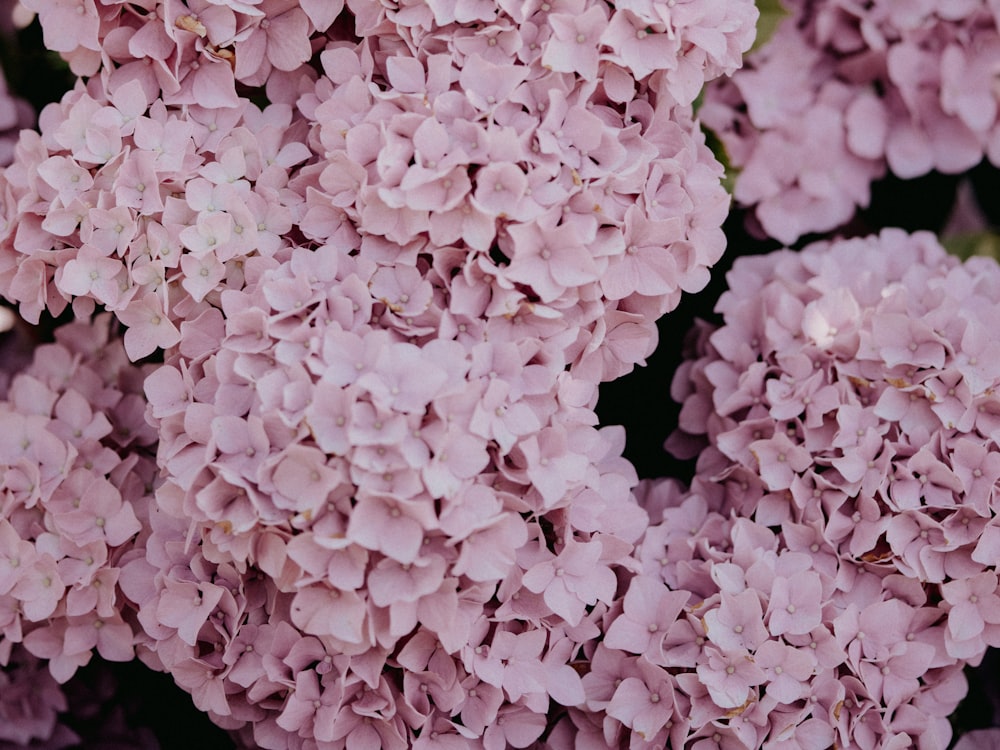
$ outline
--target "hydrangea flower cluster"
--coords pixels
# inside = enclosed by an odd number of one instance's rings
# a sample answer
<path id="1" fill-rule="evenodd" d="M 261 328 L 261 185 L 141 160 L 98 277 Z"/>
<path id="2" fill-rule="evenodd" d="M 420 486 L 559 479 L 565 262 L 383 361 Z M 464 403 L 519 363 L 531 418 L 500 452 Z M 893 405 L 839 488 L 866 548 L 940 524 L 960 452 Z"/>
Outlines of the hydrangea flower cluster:
<path id="1" fill-rule="evenodd" d="M 1000 643 L 999 504 L 1000 342 L 986 324 L 1000 307 L 1000 271 L 994 263 L 950 260 L 930 236 L 896 232 L 737 261 L 717 331 L 703 325 L 673 388 L 685 406 L 671 449 L 700 461 L 690 490 L 669 479 L 641 484 L 622 454 L 624 430 L 596 427 L 597 384 L 623 375 L 653 351 L 656 319 L 703 286 L 721 252 L 728 199 L 693 112 L 704 82 L 739 68 L 757 14 L 751 0 L 621 3 L 598 0 L 441 0 L 397 5 L 350 0 L 23 0 L 81 81 L 18 140 L 14 164 L 0 175 L 0 291 L 31 322 L 71 306 L 75 319 L 29 359 L 13 340 L 0 377 L 0 471 L 0 744 L 69 747 L 67 681 L 94 656 L 163 670 L 244 747 L 278 749 L 588 747 L 945 749 L 952 738 L 948 719 L 966 690 L 962 669 Z M 787 241 L 844 223 L 887 167 L 902 176 L 964 169 L 997 150 L 990 68 L 998 18 L 971 0 L 907 7 L 802 2 L 752 68 L 710 95 L 702 110 L 744 170 L 736 191 L 771 235 Z M 117 715 L 106 725 L 125 743 L 155 745 Z"/>
<path id="2" fill-rule="evenodd" d="M 737 202 L 752 207 L 766 234 L 790 245 L 802 235 L 831 230 L 849 221 L 857 208 L 869 205 L 869 184 L 889 171 L 906 180 L 932 171 L 963 173 L 985 158 L 1000 166 L 1000 130 L 994 72 L 1000 60 L 1000 17 L 994 4 L 963 0 L 942 3 L 848 2 L 787 1 L 790 13 L 770 42 L 748 57 L 746 68 L 730 79 L 711 86 L 699 116 L 720 135 L 733 164 L 740 169 L 733 194 Z"/>
<path id="3" fill-rule="evenodd" d="M 127 325 L 126 347 L 133 360 L 179 343 L 179 324 L 218 306 L 221 290 L 241 287 L 244 259 L 299 245 L 363 259 L 363 273 L 386 267 L 381 279 L 358 275 L 409 336 L 450 338 L 463 323 L 482 334 L 515 318 L 557 339 L 566 359 L 593 381 L 617 377 L 645 358 L 655 345 L 654 320 L 676 305 L 682 290 L 699 290 L 725 245 L 720 227 L 728 205 L 716 163 L 691 118 L 691 103 L 707 78 L 735 69 L 752 38 L 756 10 L 751 2 L 664 4 L 633 10 L 580 0 L 505 8 L 491 3 L 391 11 L 378 5 L 274 2 L 211 4 L 65 4 L 34 0 L 51 48 L 63 52 L 79 72 L 94 76 L 41 114 L 41 134 L 23 136 L 16 163 L 5 175 L 0 289 L 30 321 L 72 302 L 79 317 L 102 305 Z M 261 110 L 236 91 L 254 85 L 273 102 Z"/>
<path id="4" fill-rule="evenodd" d="M 563 706 L 583 705 L 584 692 L 574 663 L 615 597 L 647 518 L 630 496 L 635 471 L 621 457 L 623 431 L 595 429 L 596 383 L 624 374 L 655 346 L 655 319 L 702 286 L 726 243 L 721 228 L 728 204 L 716 163 L 692 117 L 692 103 L 706 79 L 735 69 L 752 38 L 756 10 L 749 0 L 618 7 L 592 0 L 527 3 L 431 3 L 398 8 L 363 2 L 60 2 L 34 0 L 47 40 L 87 80 L 41 114 L 39 134 L 23 134 L 14 163 L 0 178 L 5 223 L 0 238 L 0 290 L 30 322 L 70 306 L 79 319 L 107 309 L 125 326 L 124 349 L 133 361 L 161 351 L 165 360 L 144 382 L 162 482 L 141 517 L 143 548 L 121 556 L 120 591 L 137 611 L 139 658 L 171 675 L 215 721 L 259 748 L 434 745 L 443 741 L 482 747 L 526 746 L 546 732 L 570 744 L 575 730 Z"/>
<path id="5" fill-rule="evenodd" d="M 765 747 L 947 748 L 952 734 L 947 718 L 967 690 L 962 667 L 980 662 L 987 647 L 1000 645 L 1000 593 L 996 568 L 1000 530 L 998 513 L 1000 341 L 989 324 L 1000 305 L 1000 266 L 984 257 L 959 264 L 928 235 L 888 230 L 877 236 L 813 244 L 805 249 L 737 259 L 717 308 L 725 320 L 721 328 L 700 327 L 691 357 L 677 373 L 672 395 L 683 403 L 681 430 L 667 442 L 672 451 L 699 458 L 690 492 L 668 479 L 643 487 L 643 503 L 653 521 L 638 549 L 642 573 L 633 579 L 592 659 L 592 670 L 583 680 L 590 709 L 604 709 L 607 718 L 593 727 L 592 736 L 695 747 Z"/>
<path id="6" fill-rule="evenodd" d="M 72 323 L 58 329 L 56 342 L 36 347 L 30 366 L 14 376 L 0 406 L 0 468 L 3 478 L 3 501 L 0 528 L 0 664 L 7 664 L 17 643 L 35 656 L 47 659 L 50 673 L 64 683 L 97 652 L 104 660 L 125 661 L 134 658 L 134 636 L 119 586 L 122 562 L 131 555 L 142 555 L 156 465 L 150 447 L 156 440 L 155 432 L 144 422 L 143 371 L 129 363 L 119 340 L 110 337 L 110 315 L 104 314 L 91 323 Z"/>
<path id="7" fill-rule="evenodd" d="M 151 414 L 160 435 L 158 461 L 166 481 L 158 489 L 147 554 L 126 564 L 122 584 L 147 634 L 145 659 L 170 673 L 221 726 L 252 725 L 252 742 L 263 748 L 379 737 L 383 747 L 406 747 L 417 739 L 449 734 L 500 747 L 546 730 L 550 699 L 567 706 L 583 701 L 580 677 L 567 663 L 599 632 L 595 623 L 617 594 L 617 569 L 630 567 L 632 546 L 645 528 L 646 516 L 630 497 L 635 472 L 620 456 L 625 434 L 619 429 L 595 430 L 591 386 L 549 366 L 541 342 L 517 335 L 486 343 L 438 339 L 414 346 L 373 317 L 348 256 L 339 266 L 322 252 L 297 248 L 286 263 L 260 256 L 246 262 L 247 288 L 223 293 L 221 312 L 182 327 L 183 341 L 168 361 L 145 380 Z"/>

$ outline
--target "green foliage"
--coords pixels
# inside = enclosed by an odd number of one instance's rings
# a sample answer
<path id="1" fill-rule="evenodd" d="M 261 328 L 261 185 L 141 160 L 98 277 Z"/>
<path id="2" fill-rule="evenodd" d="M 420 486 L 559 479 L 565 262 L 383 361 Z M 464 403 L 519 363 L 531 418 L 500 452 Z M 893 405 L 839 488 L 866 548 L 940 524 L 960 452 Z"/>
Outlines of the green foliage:
<path id="1" fill-rule="evenodd" d="M 781 4 L 780 0 L 756 0 L 756 4 L 760 14 L 757 25 L 757 34 L 751 52 L 766 44 L 774 34 L 781 21 L 791 14 Z"/>
<path id="2" fill-rule="evenodd" d="M 993 231 L 982 231 L 971 233 L 965 233 L 942 239 L 942 243 L 948 252 L 964 260 L 975 255 L 991 257 L 1000 260 L 1000 234 Z"/>
<path id="3" fill-rule="evenodd" d="M 713 131 L 701 122 L 701 128 L 705 136 L 706 144 L 710 149 L 718 162 L 724 167 L 725 172 L 722 181 L 722 185 L 730 195 L 732 195 L 736 178 L 740 171 L 732 165 L 723 143 Z"/>

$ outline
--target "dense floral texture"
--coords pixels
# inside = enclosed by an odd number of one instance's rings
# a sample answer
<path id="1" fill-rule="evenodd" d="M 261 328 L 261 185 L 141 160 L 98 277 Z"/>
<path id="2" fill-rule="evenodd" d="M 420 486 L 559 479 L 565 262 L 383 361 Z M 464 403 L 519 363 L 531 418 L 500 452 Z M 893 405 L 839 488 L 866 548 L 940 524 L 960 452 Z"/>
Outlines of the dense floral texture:
<path id="1" fill-rule="evenodd" d="M 39 134 L 24 134 L 2 184 L 6 224 L 0 243 L 0 287 L 30 321 L 68 306 L 84 318 L 101 305 L 125 324 L 124 348 L 133 360 L 162 350 L 166 361 L 145 382 L 162 481 L 148 518 L 146 548 L 125 559 L 120 584 L 142 627 L 139 657 L 172 675 L 221 726 L 240 729 L 250 745 L 269 748 L 402 747 L 446 741 L 493 748 L 529 745 L 545 732 L 571 736 L 564 706 L 581 706 L 585 696 L 574 663 L 615 595 L 647 518 L 630 497 L 636 474 L 621 457 L 622 431 L 595 429 L 596 384 L 626 372 L 653 350 L 656 319 L 705 282 L 725 243 L 720 227 L 728 204 L 717 165 L 692 118 L 692 103 L 707 78 L 735 70 L 753 35 L 754 4 L 711 1 L 616 8 L 602 2 L 431 4 L 395 9 L 364 2 L 84 3 L 78 6 L 31 0 L 52 47 L 89 79 L 41 114 Z M 251 86 L 271 102 L 262 108 L 250 103 Z"/>
<path id="2" fill-rule="evenodd" d="M 719 134 L 735 167 L 740 169 L 733 196 L 741 204 L 755 207 L 755 215 L 767 235 L 790 244 L 803 235 L 831 230 L 850 220 L 858 206 L 868 206 L 870 183 L 888 171 L 907 179 L 934 171 L 962 173 L 986 158 L 1000 166 L 1000 128 L 997 121 L 998 96 L 993 73 L 1000 62 L 1000 34 L 996 4 L 958 0 L 944 3 L 840 2 L 813 3 L 794 0 L 785 4 L 792 11 L 770 42 L 748 58 L 745 70 L 709 90 L 701 117 Z"/>
<path id="3" fill-rule="evenodd" d="M 722 247 L 719 173 L 692 121 L 690 105 L 706 77 L 734 69 L 750 35 L 751 3 L 604 4 L 599 2 L 378 4 L 267 0 L 63 4 L 33 0 L 52 46 L 89 80 L 43 114 L 40 135 L 25 135 L 2 185 L 6 219 L 0 285 L 31 320 L 70 304 L 81 319 L 102 305 L 127 327 L 123 346 L 132 360 L 163 350 L 143 384 L 158 447 L 155 479 L 138 394 L 139 372 L 87 325 L 75 324 L 10 386 L 13 425 L 0 445 L 32 452 L 5 475 L 13 533 L 1 549 L 48 554 L 71 571 L 89 534 L 108 562 L 85 599 L 68 577 L 51 612 L 45 596 L 57 578 L 23 583 L 20 558 L 5 610 L 28 632 L 4 657 L 64 679 L 92 655 L 140 659 L 172 675 L 202 709 L 249 747 L 325 750 L 347 747 L 684 747 L 945 747 L 951 732 L 945 720 L 965 688 L 960 669 L 998 639 L 995 560 L 993 398 L 997 345 L 982 326 L 999 300 L 995 268 L 950 263 L 927 238 L 896 234 L 739 265 L 722 310 L 731 317 L 682 372 L 688 451 L 705 448 L 692 492 L 667 481 L 644 486 L 637 506 L 620 430 L 595 428 L 596 382 L 621 375 L 650 351 L 654 319 L 700 285 Z M 42 675 L 40 691 L 39 738 L 60 706 L 55 683 Z M 112 506 L 91 510 L 90 487 Z M 250 104 L 253 86 L 272 103 Z"/>
<path id="4" fill-rule="evenodd" d="M 420 340 L 455 338 L 459 329 L 481 338 L 514 321 L 540 334 L 580 376 L 595 382 L 625 373 L 655 346 L 655 319 L 676 305 L 682 290 L 700 290 L 726 242 L 720 228 L 728 203 L 716 164 L 691 116 L 691 104 L 706 78 L 734 70 L 753 35 L 754 4 L 702 2 L 614 10 L 602 2 L 442 5 L 391 11 L 374 4 L 283 3 L 176 4 L 67 6 L 38 0 L 28 4 L 39 12 L 49 45 L 94 77 L 41 114 L 41 135 L 26 134 L 2 186 L 6 221 L 0 243 L 0 288 L 29 321 L 72 302 L 81 317 L 102 304 L 127 325 L 126 348 L 133 359 L 179 343 L 179 325 L 218 307 L 222 290 L 243 288 L 243 261 L 300 245 L 352 261 L 386 325 Z M 237 84 L 261 86 L 272 103 L 262 110 L 237 93 Z"/>
<path id="5" fill-rule="evenodd" d="M 128 621 L 118 583 L 123 559 L 142 551 L 155 466 L 149 447 L 156 437 L 144 420 L 143 372 L 129 363 L 119 340 L 109 338 L 111 316 L 103 315 L 92 324 L 72 323 L 57 330 L 57 342 L 36 347 L 30 366 L 13 377 L 0 407 L 0 470 L 4 479 L 0 533 L 0 664 L 7 664 L 15 644 L 22 643 L 31 654 L 48 660 L 49 672 L 63 683 L 96 652 L 104 659 L 122 661 L 133 659 L 133 625 Z"/>
<path id="6" fill-rule="evenodd" d="M 635 471 L 621 457 L 623 431 L 594 429 L 593 386 L 551 366 L 540 342 L 524 337 L 477 343 L 437 340 L 416 347 L 360 306 L 353 262 L 332 263 L 325 253 L 299 248 L 282 264 L 277 257 L 251 259 L 245 266 L 248 288 L 222 294 L 223 311 L 183 326 L 180 348 L 145 382 L 150 411 L 160 433 L 159 463 L 166 482 L 158 489 L 146 557 L 127 564 L 121 581 L 147 634 L 140 657 L 172 674 L 223 727 L 245 724 L 257 747 L 280 748 L 291 742 L 328 748 L 379 736 L 383 747 L 403 747 L 443 732 L 501 748 L 514 736 L 532 741 L 547 727 L 550 701 L 567 706 L 583 702 L 580 677 L 569 665 L 584 642 L 597 636 L 600 616 L 617 594 L 617 571 L 631 565 L 630 553 L 647 520 L 630 496 Z"/>
<path id="7" fill-rule="evenodd" d="M 694 351 L 674 380 L 673 396 L 684 403 L 680 431 L 667 443 L 677 454 L 698 455 L 697 474 L 689 492 L 668 479 L 643 487 L 643 502 L 654 521 L 638 548 L 643 573 L 632 581 L 583 680 L 590 709 L 604 709 L 607 718 L 592 727 L 592 735 L 695 747 L 755 747 L 946 748 L 952 733 L 947 718 L 967 690 L 962 667 L 980 662 L 987 647 L 1000 645 L 998 519 L 1000 342 L 991 324 L 1000 305 L 1000 266 L 982 257 L 960 264 L 927 235 L 888 230 L 877 236 L 810 245 L 804 250 L 737 259 L 718 307 L 725 324 L 698 330 Z"/>

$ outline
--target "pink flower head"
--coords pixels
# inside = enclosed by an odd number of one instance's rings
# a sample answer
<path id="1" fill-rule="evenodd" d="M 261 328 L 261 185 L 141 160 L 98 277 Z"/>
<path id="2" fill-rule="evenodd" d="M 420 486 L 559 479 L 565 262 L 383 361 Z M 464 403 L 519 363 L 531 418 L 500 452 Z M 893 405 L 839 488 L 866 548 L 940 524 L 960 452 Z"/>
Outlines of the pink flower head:
<path id="1" fill-rule="evenodd" d="M 799 635 L 809 632 L 821 623 L 822 587 L 820 577 L 812 571 L 803 571 L 788 578 L 782 577 L 775 578 L 768 606 L 768 627 L 773 636 L 787 633 Z"/>
<path id="2" fill-rule="evenodd" d="M 882 746 L 910 746 L 918 734 L 928 746 L 943 747 L 950 741 L 945 719 L 960 698 L 928 677 L 936 670 L 959 670 L 996 641 L 996 574 L 989 565 L 997 546 L 991 484 L 992 418 L 972 391 L 985 387 L 972 374 L 972 389 L 956 367 L 971 357 L 961 349 L 967 326 L 955 310 L 995 308 L 998 266 L 978 261 L 963 264 L 945 254 L 929 235 L 886 230 L 879 236 L 813 244 L 794 254 L 786 251 L 738 260 L 718 307 L 723 327 L 700 332 L 688 363 L 677 371 L 673 393 L 688 400 L 686 419 L 668 445 L 700 455 L 691 489 L 686 495 L 664 481 L 645 491 L 640 501 L 664 520 L 647 529 L 639 554 L 644 569 L 699 596 L 705 613 L 663 640 L 663 660 L 691 700 L 695 736 L 705 735 L 720 713 L 750 700 L 783 715 L 770 729 L 776 746 L 797 746 L 861 732 Z M 799 715 L 782 713 L 808 695 L 830 708 Z M 746 727 L 749 746 L 760 746 L 756 728 Z M 691 670 L 706 693 L 700 697 Z"/>
<path id="3" fill-rule="evenodd" d="M 581 671 L 600 637 L 619 644 L 646 628 L 630 679 L 643 680 L 649 709 L 630 714 L 631 681 L 615 701 L 616 721 L 655 742 L 683 730 L 666 725 L 691 707 L 660 666 L 683 624 L 696 629 L 692 593 L 705 576 L 692 570 L 690 590 L 666 591 L 655 576 L 633 583 L 633 552 L 647 519 L 630 494 L 636 474 L 621 457 L 622 432 L 595 428 L 596 385 L 628 371 L 653 351 L 656 319 L 705 282 L 721 251 L 726 199 L 719 166 L 695 121 L 692 101 L 707 79 L 736 69 L 754 24 L 749 0 L 721 10 L 625 8 L 568 0 L 544 4 L 447 0 L 396 8 L 291 0 L 220 0 L 126 6 L 97 1 L 78 9 L 48 0 L 33 0 L 48 41 L 85 80 L 42 114 L 38 133 L 24 135 L 4 180 L 0 289 L 29 319 L 68 308 L 81 321 L 102 306 L 123 325 L 124 350 L 79 325 L 63 337 L 44 378 L 11 384 L 9 430 L 0 447 L 11 508 L 7 560 L 0 563 L 0 629 L 9 643 L 23 638 L 63 678 L 92 657 L 130 658 L 133 648 L 190 692 L 196 706 L 258 747 L 570 745 L 589 719 Z M 152 355 L 157 365 L 128 365 Z"/>
<path id="4" fill-rule="evenodd" d="M 734 651 L 743 650 L 754 651 L 768 639 L 768 632 L 764 625 L 763 613 L 759 596 L 756 591 L 748 589 L 734 594 L 722 593 L 719 607 L 710 611 L 705 614 L 705 627 L 710 639 L 720 648 L 726 651 Z"/>
<path id="5" fill-rule="evenodd" d="M 582 14 L 574 17 L 567 14 L 552 13 L 548 20 L 553 29 L 553 35 L 546 47 L 542 63 L 557 71 L 575 73 L 586 79 L 592 79 L 597 75 L 599 57 L 598 48 L 602 32 L 607 24 L 607 16 L 602 6 L 594 5 Z"/>

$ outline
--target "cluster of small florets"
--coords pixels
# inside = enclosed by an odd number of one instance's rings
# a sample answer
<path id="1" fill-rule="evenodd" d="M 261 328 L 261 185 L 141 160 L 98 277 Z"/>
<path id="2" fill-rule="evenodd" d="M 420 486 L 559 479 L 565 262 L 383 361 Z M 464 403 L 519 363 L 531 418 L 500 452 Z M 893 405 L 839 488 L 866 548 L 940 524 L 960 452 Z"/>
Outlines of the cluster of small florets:
<path id="1" fill-rule="evenodd" d="M 573 663 L 596 636 L 647 519 L 631 497 L 635 471 L 621 457 L 623 432 L 595 429 L 596 383 L 620 376 L 653 350 L 656 319 L 702 285 L 726 243 L 720 228 L 728 205 L 717 165 L 692 118 L 692 103 L 707 78 L 734 70 L 753 36 L 754 4 L 699 2 L 615 8 L 605 2 L 461 3 L 392 8 L 363 2 L 63 3 L 34 0 L 50 47 L 63 53 L 78 74 L 93 76 L 42 113 L 39 134 L 24 134 L 2 184 L 6 234 L 0 239 L 0 289 L 32 321 L 70 305 L 80 318 L 103 306 L 125 324 L 124 349 L 134 361 L 162 349 L 165 360 L 145 382 L 162 483 L 142 521 L 144 549 L 122 558 L 121 591 L 137 610 L 139 658 L 171 675 L 215 721 L 260 747 L 416 746 L 451 741 L 488 747 L 526 746 L 543 734 L 571 745 L 575 728 L 563 706 L 582 706 L 586 696 Z M 267 96 L 268 106 L 251 104 L 248 86 Z"/>
<path id="2" fill-rule="evenodd" d="M 747 748 L 948 748 L 952 732 L 948 719 L 968 690 L 963 666 L 982 657 L 986 643 L 997 644 L 997 575 L 992 569 L 927 590 L 922 581 L 872 557 L 857 559 L 823 536 L 820 523 L 803 518 L 770 527 L 727 510 L 729 495 L 743 491 L 743 485 L 698 478 L 688 492 L 670 479 L 644 486 L 639 496 L 655 518 L 637 552 L 644 572 L 633 579 L 617 615 L 592 657 L 590 674 L 583 678 L 592 736 L 648 742 L 650 747 Z M 967 650 L 951 647 L 952 631 L 971 638 Z"/>
<path id="3" fill-rule="evenodd" d="M 261 110 L 246 102 L 231 110 L 178 113 L 150 101 L 139 82 L 125 83 L 109 97 L 97 78 L 45 109 L 40 118 L 41 135 L 24 130 L 13 163 L 3 174 L 6 220 L 2 252 L 6 258 L 0 280 L 5 297 L 18 303 L 21 316 L 36 323 L 45 309 L 57 315 L 72 301 L 74 314 L 84 319 L 100 304 L 128 327 L 124 347 L 133 361 L 180 342 L 179 322 L 212 306 L 222 288 L 242 285 L 240 266 L 245 255 L 273 253 L 294 225 L 287 192 L 288 168 L 309 156 L 305 145 L 293 143 L 296 135 L 290 107 L 276 104 Z"/>
<path id="4" fill-rule="evenodd" d="M 13 645 L 21 642 L 30 653 L 47 660 L 51 674 L 63 683 L 91 659 L 93 652 L 113 662 L 133 659 L 133 627 L 123 615 L 124 602 L 119 587 L 122 558 L 140 553 L 155 467 L 150 447 L 156 436 L 145 422 L 141 371 L 128 362 L 119 340 L 109 339 L 109 316 L 104 315 L 91 324 L 73 323 L 58 329 L 56 342 L 36 347 L 31 365 L 13 377 L 0 408 L 0 471 L 3 477 L 3 503 L 0 528 L 0 663 L 7 664 Z"/>
<path id="5" fill-rule="evenodd" d="M 29 5 L 38 11 L 51 46 L 94 77 L 41 114 L 41 135 L 25 135 L 3 185 L 5 228 L 0 288 L 29 321 L 71 303 L 79 316 L 102 304 L 127 325 L 126 347 L 133 360 L 179 343 L 179 324 L 217 308 L 222 290 L 242 287 L 244 259 L 302 245 L 338 257 L 357 256 L 362 283 L 382 267 L 385 304 L 394 325 L 419 338 L 453 338 L 459 328 L 481 337 L 515 319 L 553 339 L 567 361 L 589 380 L 613 379 L 643 360 L 655 345 L 655 319 L 677 305 L 681 292 L 701 289 L 726 243 L 720 228 L 728 205 L 716 163 L 691 117 L 691 103 L 707 78 L 734 70 L 753 36 L 753 3 L 666 3 L 643 9 L 613 9 L 602 2 L 570 2 L 501 8 L 492 3 L 392 11 L 377 5 L 246 3 L 184 5 L 69 5 L 38 1 Z M 237 93 L 237 85 L 264 86 L 270 105 L 261 110 Z"/>
<path id="6" fill-rule="evenodd" d="M 667 443 L 677 454 L 698 455 L 697 476 L 687 493 L 669 479 L 644 488 L 644 505 L 654 521 L 638 548 L 643 573 L 633 580 L 583 681 L 590 708 L 604 708 L 607 718 L 592 731 L 682 745 L 686 738 L 705 738 L 722 747 L 947 747 L 952 733 L 947 718 L 967 690 L 961 668 L 980 662 L 987 647 L 1000 645 L 1000 594 L 995 566 L 1000 556 L 999 435 L 1000 340 L 989 323 L 1000 310 L 1000 269 L 992 259 L 960 263 L 941 249 L 931 235 L 888 230 L 876 237 L 815 244 L 801 251 L 738 259 L 717 309 L 725 318 L 721 328 L 702 327 L 691 356 L 673 382 L 674 397 L 684 402 L 680 431 Z"/>
<path id="7" fill-rule="evenodd" d="M 625 103 L 595 81 L 491 51 L 491 36 L 485 34 L 461 61 L 447 50 L 423 58 L 387 58 L 384 91 L 367 83 L 363 50 L 335 46 L 321 56 L 327 73 L 299 103 L 313 124 L 310 142 L 323 159 L 305 168 L 294 186 L 305 198 L 301 231 L 316 244 L 373 261 L 371 268 L 393 265 L 392 279 L 379 280 L 376 298 L 388 306 L 387 324 L 410 336 L 472 339 L 509 338 L 512 323 L 531 337 L 537 331 L 563 353 L 557 355 L 580 376 L 595 382 L 617 378 L 646 357 L 655 345 L 654 320 L 678 303 L 681 292 L 701 289 L 726 243 L 720 229 L 728 204 L 718 168 L 688 113 L 655 76 L 644 80 L 639 94 Z"/>
<path id="8" fill-rule="evenodd" d="M 168 105 L 195 105 L 216 109 L 236 106 L 241 89 L 263 87 L 270 98 L 280 97 L 281 87 L 298 83 L 315 54 L 330 38 L 382 40 L 381 52 L 410 57 L 446 52 L 462 65 L 469 58 L 568 73 L 593 83 L 606 78 L 622 103 L 632 99 L 643 79 L 659 72 L 679 102 L 693 103 L 705 81 L 735 71 L 753 38 L 757 10 L 750 2 L 721 3 L 710 0 L 632 4 L 622 7 L 600 0 L 532 0 L 528 2 L 432 2 L 394 8 L 365 0 L 249 0 L 169 2 L 153 0 L 124 4 L 108 0 L 82 0 L 78 4 L 51 0 L 22 0 L 23 5 L 39 14 L 47 49 L 60 53 L 79 77 L 102 76 L 112 84 L 139 79 L 145 90 Z M 377 66 L 385 62 L 375 54 L 368 62 Z"/>
<path id="9" fill-rule="evenodd" d="M 346 747 L 607 747 L 944 749 L 965 683 L 961 669 L 1000 641 L 998 459 L 1000 343 L 985 322 L 1000 312 L 1000 273 L 994 263 L 949 260 L 929 236 L 892 233 L 738 261 L 719 309 L 726 325 L 701 333 L 673 388 L 685 405 L 673 450 L 700 458 L 690 491 L 669 480 L 637 486 L 620 428 L 596 429 L 596 387 L 645 359 L 655 343 L 655 320 L 704 283 L 725 242 L 720 228 L 728 202 L 691 110 L 705 80 L 734 71 L 753 34 L 754 6 L 746 0 L 611 4 L 595 0 L 389 4 L 316 0 L 24 1 L 40 15 L 48 48 L 61 52 L 84 82 L 41 114 L 40 133 L 21 136 L 14 165 L 1 176 L 0 290 L 30 322 L 70 306 L 81 322 L 67 326 L 0 390 L 0 465 L 5 479 L 0 531 L 1 740 L 70 742 L 55 715 L 67 707 L 59 686 L 97 654 L 166 670 L 204 712 L 249 748 L 336 750 Z M 899 175 L 964 169 L 993 151 L 993 92 L 985 89 L 996 19 L 961 0 L 928 11 L 807 5 L 760 54 L 757 65 L 704 105 L 743 171 L 737 190 L 771 235 L 786 240 L 843 223 L 887 165 Z M 128 363 L 159 351 L 165 362 L 143 369 Z M 112 314 L 126 328 L 121 344 L 108 339 Z"/>
<path id="10" fill-rule="evenodd" d="M 770 42 L 748 57 L 745 70 L 709 90 L 701 117 L 719 134 L 734 165 L 740 169 L 733 196 L 741 205 L 752 206 L 767 235 L 789 244 L 804 235 L 831 230 L 849 221 L 857 208 L 869 205 L 869 184 L 889 171 L 902 178 L 913 178 L 935 170 L 946 173 L 965 172 L 985 158 L 1000 165 L 1000 128 L 997 121 L 998 99 L 993 73 L 1000 61 L 1000 33 L 996 9 L 987 3 L 962 0 L 947 3 L 841 2 L 808 3 L 796 0 L 786 3 L 791 12 Z"/>
<path id="11" fill-rule="evenodd" d="M 592 384 L 574 380 L 540 340 L 525 333 L 496 341 L 432 340 L 419 347 L 382 322 L 389 310 L 373 315 L 368 288 L 357 278 L 357 260 L 346 255 L 338 264 L 322 251 L 300 249 L 246 262 L 247 288 L 222 293 L 222 310 L 183 326 L 181 346 L 145 383 L 151 414 L 160 435 L 159 464 L 166 481 L 158 490 L 146 557 L 127 565 L 124 585 L 147 635 L 145 659 L 167 669 L 223 727 L 249 723 L 258 747 L 285 747 L 290 740 L 325 743 L 377 733 L 384 747 L 406 747 L 418 738 L 456 733 L 499 748 L 514 737 L 535 739 L 550 723 L 550 701 L 574 706 L 584 699 L 579 676 L 569 664 L 599 631 L 595 623 L 617 595 L 617 569 L 625 570 L 647 518 L 630 497 L 635 471 L 620 456 L 625 433 L 593 428 Z"/>

